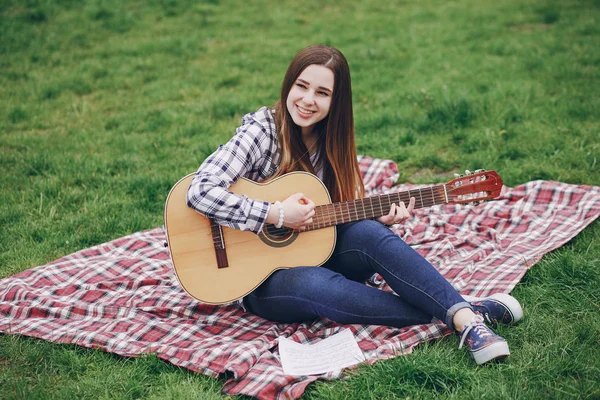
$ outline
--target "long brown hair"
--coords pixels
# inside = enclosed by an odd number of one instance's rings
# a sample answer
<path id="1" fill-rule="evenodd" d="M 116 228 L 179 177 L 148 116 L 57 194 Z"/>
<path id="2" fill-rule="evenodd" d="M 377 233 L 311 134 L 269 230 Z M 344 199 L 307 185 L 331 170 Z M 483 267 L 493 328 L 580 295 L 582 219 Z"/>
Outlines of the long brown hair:
<path id="1" fill-rule="evenodd" d="M 364 196 L 364 187 L 357 160 L 353 117 L 350 73 L 347 61 L 339 50 L 325 45 L 314 45 L 303 49 L 293 59 L 286 72 L 282 85 L 280 99 L 275 105 L 275 119 L 281 151 L 281 160 L 279 168 L 274 177 L 293 171 L 302 171 L 315 172 L 311 163 L 309 152 L 302 139 L 301 128 L 294 123 L 287 109 L 286 101 L 292 87 L 303 70 L 311 65 L 319 65 L 329 68 L 334 74 L 334 85 L 329 114 L 314 126 L 318 137 L 319 155 L 317 162 L 323 169 L 323 180 L 335 202 L 352 200 Z"/>

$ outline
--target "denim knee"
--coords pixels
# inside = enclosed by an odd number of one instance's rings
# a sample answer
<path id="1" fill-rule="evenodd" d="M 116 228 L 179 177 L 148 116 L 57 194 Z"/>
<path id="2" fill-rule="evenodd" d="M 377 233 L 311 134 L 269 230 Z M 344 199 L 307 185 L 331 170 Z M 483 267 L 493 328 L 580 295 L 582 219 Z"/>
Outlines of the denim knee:
<path id="1" fill-rule="evenodd" d="M 380 243 L 381 239 L 387 236 L 397 236 L 386 226 L 375 220 L 363 220 L 361 221 L 340 226 L 339 229 L 344 230 L 344 233 L 349 233 L 353 237 L 364 243 Z"/>

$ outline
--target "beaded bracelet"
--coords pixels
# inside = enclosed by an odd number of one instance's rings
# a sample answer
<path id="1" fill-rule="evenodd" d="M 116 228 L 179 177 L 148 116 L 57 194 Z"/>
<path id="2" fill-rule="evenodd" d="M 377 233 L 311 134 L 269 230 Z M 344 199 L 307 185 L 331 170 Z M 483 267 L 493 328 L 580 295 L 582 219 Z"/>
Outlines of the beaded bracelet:
<path id="1" fill-rule="evenodd" d="M 275 204 L 278 207 L 279 211 L 279 219 L 276 225 L 275 226 L 276 228 L 280 228 L 283 226 L 284 220 L 284 213 L 283 206 L 280 201 L 276 201 Z"/>

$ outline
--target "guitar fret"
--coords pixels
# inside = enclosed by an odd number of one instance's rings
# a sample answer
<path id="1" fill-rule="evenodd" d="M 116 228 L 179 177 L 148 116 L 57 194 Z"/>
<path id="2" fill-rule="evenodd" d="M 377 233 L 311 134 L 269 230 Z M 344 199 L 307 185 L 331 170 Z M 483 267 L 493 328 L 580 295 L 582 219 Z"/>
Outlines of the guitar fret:
<path id="1" fill-rule="evenodd" d="M 354 203 L 349 201 L 348 203 L 347 201 L 348 218 L 348 222 L 354 221 L 353 220 L 352 212 L 354 208 Z"/>
<path id="2" fill-rule="evenodd" d="M 338 223 L 338 218 L 337 220 L 338 213 L 337 208 L 336 210 L 337 204 L 334 204 L 334 215 L 336 226 Z"/>
<path id="3" fill-rule="evenodd" d="M 346 221 L 345 216 L 343 220 L 344 224 L 345 222 L 349 222 L 350 219 L 349 210 L 348 202 L 344 202 L 343 204 L 345 204 L 348 211 L 347 210 L 348 216 L 348 221 Z M 343 206 L 342 208 L 342 213 L 343 211 Z"/>
<path id="4" fill-rule="evenodd" d="M 364 200 L 363 198 L 360 202 L 361 205 L 363 210 L 363 219 L 367 219 L 367 217 L 364 205 Z"/>
<path id="5" fill-rule="evenodd" d="M 313 225 L 316 224 L 317 229 L 321 227 L 321 223 L 320 223 L 322 216 L 322 208 L 320 205 L 319 208 L 318 212 L 315 213 L 315 217 L 313 220 Z"/>
<path id="6" fill-rule="evenodd" d="M 328 222 L 328 226 L 335 225 L 336 221 L 335 220 L 335 203 L 333 203 L 328 206 L 329 210 L 329 214 L 328 215 L 329 217 Z"/>
<path id="7" fill-rule="evenodd" d="M 352 220 L 352 216 L 351 209 L 352 211 L 351 205 L 352 207 L 352 202 L 348 201 L 347 203 L 346 201 L 347 215 L 347 221 L 345 222 L 351 222 Z"/>
<path id="8" fill-rule="evenodd" d="M 332 206 L 332 218 L 333 216 L 332 222 L 337 225 L 338 224 L 337 219 L 337 203 L 333 203 Z"/>

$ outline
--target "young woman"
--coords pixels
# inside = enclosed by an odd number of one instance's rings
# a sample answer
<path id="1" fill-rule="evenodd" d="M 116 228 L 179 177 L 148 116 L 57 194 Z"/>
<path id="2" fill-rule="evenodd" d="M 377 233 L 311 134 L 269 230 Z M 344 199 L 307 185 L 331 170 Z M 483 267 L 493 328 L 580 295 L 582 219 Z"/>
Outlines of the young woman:
<path id="1" fill-rule="evenodd" d="M 339 51 L 328 46 L 316 45 L 301 50 L 292 61 L 283 80 L 280 100 L 271 108 L 264 107 L 243 117 L 241 125 L 232 139 L 209 156 L 200 167 L 188 191 L 187 200 L 190 207 L 225 226 L 260 233 L 266 223 L 302 231 L 313 220 L 315 204 L 301 192 L 274 204 L 231 193 L 227 189 L 242 176 L 255 181 L 265 181 L 292 171 L 307 171 L 320 177 L 328 189 L 334 202 L 352 200 L 363 195 L 364 189 L 358 166 L 355 144 L 350 75 L 347 61 Z M 336 246 L 332 257 L 321 267 L 302 266 L 275 272 L 255 290 L 242 300 L 246 309 L 268 320 L 280 322 L 301 322 L 323 317 L 342 324 L 371 324 L 401 327 L 441 320 L 461 336 L 459 349 L 465 343 L 478 364 L 509 356 L 508 344 L 484 324 L 513 323 L 522 318 L 522 310 L 516 299 L 504 294 L 469 303 L 444 279 L 434 267 L 385 226 L 406 220 L 414 208 L 414 197 L 409 204 L 393 204 L 388 214 L 378 219 L 338 225 Z M 396 294 L 381 291 L 363 283 L 375 273 L 380 274 Z"/>

